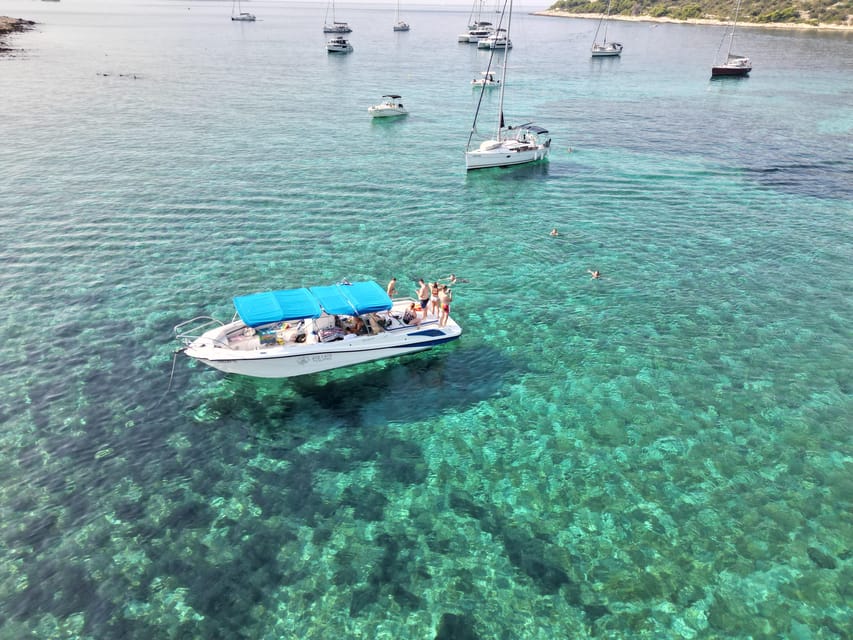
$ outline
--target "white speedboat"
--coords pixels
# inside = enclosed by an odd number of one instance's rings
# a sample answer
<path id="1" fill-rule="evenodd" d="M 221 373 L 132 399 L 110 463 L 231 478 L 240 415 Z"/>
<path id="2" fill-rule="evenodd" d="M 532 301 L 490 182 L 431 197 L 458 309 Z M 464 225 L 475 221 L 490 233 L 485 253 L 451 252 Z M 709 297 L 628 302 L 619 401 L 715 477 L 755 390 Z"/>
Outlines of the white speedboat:
<path id="1" fill-rule="evenodd" d="M 461 327 L 449 317 L 443 326 L 433 317 L 407 324 L 407 311 L 415 301 L 410 298 L 391 299 L 376 282 L 367 281 L 327 286 L 264 292 L 233 298 L 237 312 L 231 322 L 225 323 L 206 316 L 195 318 L 174 327 L 175 335 L 184 345 L 181 350 L 188 356 L 210 366 L 228 373 L 267 378 L 293 377 L 421 351 L 457 339 L 462 333 Z"/>
<path id="2" fill-rule="evenodd" d="M 368 112 L 370 116 L 375 118 L 380 117 L 390 117 L 407 115 L 408 111 L 404 107 L 401 101 L 401 96 L 394 94 L 388 94 L 381 97 L 385 98 L 382 103 L 369 107 Z"/>
<path id="3" fill-rule="evenodd" d="M 353 47 L 348 40 L 340 36 L 328 39 L 326 46 L 328 53 L 348 53 L 353 51 Z"/>
<path id="4" fill-rule="evenodd" d="M 481 78 L 476 78 L 471 81 L 471 85 L 475 87 L 494 87 L 500 85 L 500 80 L 495 77 L 495 73 L 491 71 L 481 72 Z"/>

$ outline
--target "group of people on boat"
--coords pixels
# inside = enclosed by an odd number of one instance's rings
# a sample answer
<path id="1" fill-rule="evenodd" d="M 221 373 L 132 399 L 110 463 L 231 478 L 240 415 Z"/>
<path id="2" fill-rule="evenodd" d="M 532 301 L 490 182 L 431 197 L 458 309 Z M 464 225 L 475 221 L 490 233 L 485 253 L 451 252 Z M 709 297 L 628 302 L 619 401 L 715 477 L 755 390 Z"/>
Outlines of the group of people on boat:
<path id="1" fill-rule="evenodd" d="M 412 303 L 404 314 L 403 319 L 404 324 L 419 324 L 426 320 L 428 316 L 435 317 L 438 321 L 439 326 L 445 326 L 449 318 L 450 306 L 453 298 L 452 285 L 458 282 L 466 282 L 457 278 L 454 273 L 445 278 L 440 278 L 433 282 L 428 282 L 420 277 L 417 282 L 417 303 Z M 392 277 L 388 284 L 386 291 L 391 298 L 399 293 L 396 288 L 397 281 L 396 277 Z M 444 280 L 448 284 L 443 284 Z"/>

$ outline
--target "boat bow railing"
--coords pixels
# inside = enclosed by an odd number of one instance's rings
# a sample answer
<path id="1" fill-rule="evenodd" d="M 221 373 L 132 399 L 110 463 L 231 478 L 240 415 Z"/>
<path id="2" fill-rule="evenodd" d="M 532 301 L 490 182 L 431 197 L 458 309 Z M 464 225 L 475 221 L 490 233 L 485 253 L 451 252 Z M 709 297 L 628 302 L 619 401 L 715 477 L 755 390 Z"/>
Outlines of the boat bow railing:
<path id="1" fill-rule="evenodd" d="M 198 338 L 211 328 L 217 325 L 221 327 L 226 325 L 221 321 L 209 316 L 198 316 L 177 325 L 173 328 L 176 339 L 182 341 L 186 346 Z"/>

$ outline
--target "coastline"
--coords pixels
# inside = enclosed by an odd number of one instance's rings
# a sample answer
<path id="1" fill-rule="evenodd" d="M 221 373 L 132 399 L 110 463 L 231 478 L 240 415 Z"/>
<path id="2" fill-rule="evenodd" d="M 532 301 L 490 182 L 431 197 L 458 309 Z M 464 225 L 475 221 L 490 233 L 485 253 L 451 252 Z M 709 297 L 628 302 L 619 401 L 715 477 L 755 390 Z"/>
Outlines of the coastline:
<path id="1" fill-rule="evenodd" d="M 804 23 L 752 23 L 739 21 L 738 25 L 742 27 L 753 27 L 771 29 L 796 30 L 819 30 L 848 32 L 853 30 L 853 25 L 845 25 L 823 24 L 815 25 Z M 701 19 L 692 19 L 682 20 L 664 17 L 615 15 L 611 14 L 608 19 L 636 22 L 667 23 L 718 26 L 730 25 L 731 20 Z M 573 13 L 550 9 L 532 12 L 532 15 L 563 18 L 600 19 L 602 14 L 582 13 Z"/>
<path id="2" fill-rule="evenodd" d="M 34 21 L 17 18 L 13 18 L 6 16 L 0 16 L 0 53 L 6 53 L 14 50 L 6 44 L 6 37 L 11 34 L 32 30 L 36 24 Z"/>

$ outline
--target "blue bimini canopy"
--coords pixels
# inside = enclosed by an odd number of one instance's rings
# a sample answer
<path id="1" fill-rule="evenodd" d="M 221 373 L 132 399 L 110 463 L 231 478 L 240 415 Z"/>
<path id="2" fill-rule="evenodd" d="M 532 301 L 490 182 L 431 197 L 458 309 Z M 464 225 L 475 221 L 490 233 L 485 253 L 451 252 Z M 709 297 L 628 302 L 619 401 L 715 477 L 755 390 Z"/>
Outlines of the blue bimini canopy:
<path id="1" fill-rule="evenodd" d="M 357 314 L 373 313 L 388 310 L 392 308 L 393 302 L 386 292 L 374 281 L 364 281 L 338 285 L 339 288 L 351 303 L 355 309 Z"/>
<path id="2" fill-rule="evenodd" d="M 354 306 L 341 290 L 348 285 L 330 285 L 332 286 L 311 287 L 310 291 L 315 297 L 324 311 L 329 314 L 336 315 L 352 315 L 357 313 Z"/>
<path id="3" fill-rule="evenodd" d="M 241 319 L 247 326 L 254 327 L 275 322 L 319 317 L 322 313 L 318 300 L 306 288 L 272 291 L 236 297 L 232 300 Z"/>

